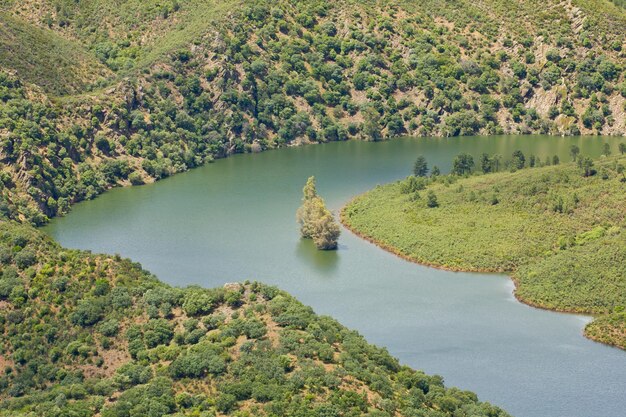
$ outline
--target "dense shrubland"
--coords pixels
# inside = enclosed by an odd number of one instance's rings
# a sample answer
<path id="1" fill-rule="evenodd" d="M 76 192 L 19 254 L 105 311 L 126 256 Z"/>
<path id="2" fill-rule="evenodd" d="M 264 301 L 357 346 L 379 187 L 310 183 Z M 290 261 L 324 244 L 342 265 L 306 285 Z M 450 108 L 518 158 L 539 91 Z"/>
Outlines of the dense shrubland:
<path id="1" fill-rule="evenodd" d="M 9 217 L 40 224 L 48 217 L 66 212 L 72 202 L 93 197 L 111 186 L 153 181 L 232 153 L 256 151 L 303 142 L 323 142 L 358 138 L 376 140 L 399 135 L 463 135 L 496 133 L 613 134 L 626 132 L 624 58 L 625 11 L 606 1 L 537 2 L 425 2 L 418 5 L 401 1 L 359 2 L 285 1 L 224 2 L 178 1 L 130 1 L 122 9 L 112 1 L 61 1 L 6 1 L 2 7 L 13 23 L 2 26 L 12 44 L 0 52 L 0 129 L 4 203 L 2 209 Z M 17 55 L 21 49 L 39 57 L 45 52 L 67 57 L 68 44 L 76 46 L 76 55 L 58 65 L 56 71 L 37 72 Z M 27 27 L 38 26 L 37 35 L 50 43 L 40 52 L 28 48 Z"/>
<path id="2" fill-rule="evenodd" d="M 496 167 L 502 156 L 483 154 L 477 163 L 472 156 L 465 154 L 456 157 L 451 175 L 411 176 L 404 180 L 377 188 L 357 198 L 346 206 L 341 214 L 344 223 L 359 234 L 402 256 L 420 263 L 456 270 L 510 272 L 517 285 L 516 294 L 518 298 L 533 305 L 556 310 L 594 314 L 600 317 L 586 328 L 586 334 L 596 340 L 626 348 L 626 228 L 626 156 L 604 156 L 597 161 L 582 155 L 574 145 L 571 152 L 575 162 L 560 163 L 556 157 L 540 158 L 517 151 Z"/>
<path id="3" fill-rule="evenodd" d="M 0 223 L 0 365 L 0 416 L 90 416 L 117 417 L 140 416 L 210 416 L 221 415 L 252 416 L 429 416 L 438 417 L 458 415 L 507 416 L 504 412 L 486 403 L 479 403 L 473 393 L 444 388 L 441 377 L 429 376 L 401 365 L 384 350 L 367 344 L 362 337 L 328 317 L 318 316 L 284 292 L 258 283 L 232 284 L 218 289 L 174 288 L 161 283 L 130 260 L 61 248 L 42 233 L 29 226 L 4 221 Z"/>

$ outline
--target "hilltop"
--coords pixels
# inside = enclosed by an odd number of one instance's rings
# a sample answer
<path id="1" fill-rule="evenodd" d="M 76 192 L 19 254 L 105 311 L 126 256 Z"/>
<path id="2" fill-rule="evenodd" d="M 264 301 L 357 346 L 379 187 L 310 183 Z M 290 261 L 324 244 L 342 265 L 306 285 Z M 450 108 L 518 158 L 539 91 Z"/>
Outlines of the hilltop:
<path id="1" fill-rule="evenodd" d="M 374 189 L 354 199 L 342 211 L 343 222 L 358 234 L 373 241 L 384 248 L 415 262 L 452 270 L 502 272 L 510 273 L 516 284 L 515 294 L 520 300 L 534 306 L 561 311 L 591 314 L 599 317 L 586 327 L 586 335 L 596 340 L 626 349 L 626 180 L 624 175 L 626 156 L 603 158 L 591 164 L 591 168 L 580 168 L 577 162 L 480 175 L 421 178 L 413 177 Z"/>
<path id="2" fill-rule="evenodd" d="M 91 198 L 113 186 L 150 182 L 236 152 L 254 152 L 281 146 L 351 139 L 377 140 L 400 135 L 440 136 L 508 133 L 545 133 L 558 135 L 626 133 L 624 61 L 625 53 L 626 11 L 618 4 L 604 0 L 538 1 L 426 1 L 417 3 L 405 1 L 236 1 L 208 2 L 196 0 L 138 1 L 93 0 L 77 2 L 69 0 L 11 1 L 0 4 L 0 158 L 2 165 L 3 213 L 14 219 L 40 224 L 50 217 L 67 212 L 73 202 Z"/>

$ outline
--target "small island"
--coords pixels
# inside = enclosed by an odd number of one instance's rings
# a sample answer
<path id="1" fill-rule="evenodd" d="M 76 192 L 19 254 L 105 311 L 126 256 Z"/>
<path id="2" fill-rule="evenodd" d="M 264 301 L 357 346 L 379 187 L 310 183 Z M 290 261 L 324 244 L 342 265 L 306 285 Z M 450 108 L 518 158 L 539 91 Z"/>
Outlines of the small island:
<path id="1" fill-rule="evenodd" d="M 300 231 L 302 238 L 308 239 L 312 239 L 316 247 L 321 250 L 333 250 L 337 249 L 340 232 L 340 228 L 332 214 L 327 208 L 323 199 L 317 195 L 315 176 L 310 176 L 303 190 L 303 203 L 297 212 L 297 219 L 300 225 Z"/>

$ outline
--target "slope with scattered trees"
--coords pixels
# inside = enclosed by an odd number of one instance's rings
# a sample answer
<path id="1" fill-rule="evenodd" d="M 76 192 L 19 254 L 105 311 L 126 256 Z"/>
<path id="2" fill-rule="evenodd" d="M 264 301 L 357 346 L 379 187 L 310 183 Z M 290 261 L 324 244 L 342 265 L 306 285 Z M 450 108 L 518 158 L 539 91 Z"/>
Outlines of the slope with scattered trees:
<path id="1" fill-rule="evenodd" d="M 41 224 L 49 217 L 67 212 L 72 202 L 91 198 L 112 186 L 150 182 L 236 152 L 249 152 L 308 142 L 321 142 L 360 138 L 372 141 L 399 135 L 459 135 L 509 133 L 583 134 L 587 133 L 620 134 L 626 133 L 624 61 L 626 11 L 606 0 L 534 1 L 375 1 L 202 1 L 198 0 L 132 1 L 95 0 L 78 2 L 71 0 L 9 0 L 0 4 L 0 155 L 3 202 L 0 210 L 12 218 Z"/>
<path id="2" fill-rule="evenodd" d="M 127 259 L 65 249 L 31 226 L 0 221 L 0 416 L 82 417 L 187 416 L 362 416 L 381 417 L 404 416 L 508 416 L 501 409 L 478 401 L 475 394 L 443 386 L 442 377 L 429 376 L 399 364 L 386 350 L 367 344 L 362 337 L 328 317 L 319 316 L 286 293 L 258 283 L 231 284 L 213 289 L 169 287 Z"/>
<path id="3" fill-rule="evenodd" d="M 401 181 L 377 188 L 353 200 L 342 210 L 342 220 L 346 226 L 383 247 L 415 262 L 453 270 L 510 272 L 516 284 L 516 297 L 534 306 L 562 311 L 592 314 L 599 317 L 586 328 L 586 335 L 594 339 L 626 349 L 626 191 L 625 156 L 604 157 L 596 161 L 581 155 L 573 147 L 576 162 L 553 165 L 554 159 L 527 158 L 519 150 L 501 166 L 506 172 L 495 172 L 493 156 L 483 155 L 480 169 L 470 155 L 462 154 L 455 159 L 452 174 L 444 176 L 419 177 L 413 176 Z"/>

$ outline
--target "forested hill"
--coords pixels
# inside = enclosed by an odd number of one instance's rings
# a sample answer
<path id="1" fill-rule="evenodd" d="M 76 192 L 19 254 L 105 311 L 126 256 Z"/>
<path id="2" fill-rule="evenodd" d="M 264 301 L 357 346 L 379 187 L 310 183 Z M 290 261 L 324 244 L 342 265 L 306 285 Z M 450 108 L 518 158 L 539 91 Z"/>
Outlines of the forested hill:
<path id="1" fill-rule="evenodd" d="M 444 387 L 441 377 L 427 375 L 400 365 L 386 350 L 369 345 L 358 333 L 348 330 L 329 317 L 320 317 L 285 293 L 258 283 L 231 284 L 219 289 L 173 288 L 161 283 L 129 260 L 64 249 L 30 226 L 1 221 L 0 226 L 0 416 L 77 417 L 236 416 L 367 417 L 444 417 L 461 416 L 508 417 L 505 412 L 487 403 L 479 403 L 474 393 Z"/>
<path id="2" fill-rule="evenodd" d="M 280 145 L 362 138 L 370 141 L 397 135 L 460 135 L 497 133 L 626 134 L 624 65 L 626 22 L 625 8 L 607 0 L 489 0 L 478 2 L 467 0 L 386 1 L 358 0 L 319 1 L 89 0 L 5 0 L 0 3 L 0 143 L 2 198 L 1 212 L 11 218 L 38 223 L 66 210 L 76 200 L 89 199 L 113 185 L 149 182 L 235 152 L 258 151 Z"/>

